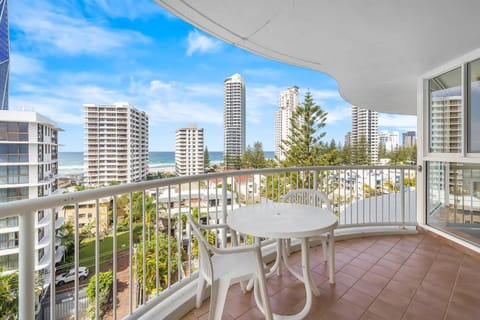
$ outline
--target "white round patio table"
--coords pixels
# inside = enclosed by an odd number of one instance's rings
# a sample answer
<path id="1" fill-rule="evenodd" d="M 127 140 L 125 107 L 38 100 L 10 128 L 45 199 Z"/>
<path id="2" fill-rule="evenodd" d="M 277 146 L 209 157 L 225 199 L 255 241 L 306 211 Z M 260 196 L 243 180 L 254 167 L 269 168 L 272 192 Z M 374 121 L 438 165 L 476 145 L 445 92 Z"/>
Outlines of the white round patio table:
<path id="1" fill-rule="evenodd" d="M 312 279 L 309 264 L 309 251 L 308 238 L 324 234 L 328 234 L 329 238 L 328 245 L 329 277 L 330 283 L 335 283 L 335 274 L 334 270 L 335 262 L 334 242 L 333 231 L 338 224 L 337 218 L 331 211 L 317 207 L 305 205 L 289 203 L 268 203 L 241 207 L 230 212 L 227 218 L 227 223 L 230 227 L 238 232 L 258 237 L 278 239 L 277 244 L 280 249 L 279 251 L 277 247 L 277 260 L 274 265 L 275 268 L 279 267 L 281 262 L 281 255 L 288 270 L 304 283 L 306 295 L 306 299 L 304 307 L 298 314 L 292 315 L 283 315 L 273 314 L 274 319 L 302 319 L 307 315 L 310 310 L 312 302 L 312 293 L 319 296 L 319 291 Z M 284 239 L 300 239 L 301 245 L 302 269 L 302 277 L 294 272 L 287 262 L 285 251 Z"/>

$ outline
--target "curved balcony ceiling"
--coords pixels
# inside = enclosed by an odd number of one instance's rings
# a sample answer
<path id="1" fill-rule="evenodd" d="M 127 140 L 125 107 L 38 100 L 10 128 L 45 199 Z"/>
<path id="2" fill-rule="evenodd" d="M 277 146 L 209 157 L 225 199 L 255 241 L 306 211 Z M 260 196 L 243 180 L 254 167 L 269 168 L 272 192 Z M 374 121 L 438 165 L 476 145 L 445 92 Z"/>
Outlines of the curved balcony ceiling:
<path id="1" fill-rule="evenodd" d="M 449 0 L 376 0 L 361 1 L 355 0 L 260 0 L 155 0 L 162 6 L 179 17 L 211 35 L 256 54 L 275 60 L 324 72 L 334 77 L 338 82 L 340 94 L 353 105 L 364 106 L 383 112 L 406 114 L 416 114 L 416 91 L 417 77 L 438 66 L 480 47 L 480 33 L 478 29 L 478 14 L 480 10 L 480 0 L 453 1 Z"/>

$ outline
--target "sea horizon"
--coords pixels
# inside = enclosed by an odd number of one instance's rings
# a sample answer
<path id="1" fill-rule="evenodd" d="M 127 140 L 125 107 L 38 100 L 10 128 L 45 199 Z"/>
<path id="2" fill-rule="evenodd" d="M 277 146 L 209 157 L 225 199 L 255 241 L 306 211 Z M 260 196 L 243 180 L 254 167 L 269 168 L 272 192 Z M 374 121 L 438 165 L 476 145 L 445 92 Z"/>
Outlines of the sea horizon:
<path id="1" fill-rule="evenodd" d="M 58 153 L 59 173 L 62 176 L 83 174 L 84 168 L 83 151 L 61 151 Z M 149 171 L 156 171 L 175 170 L 175 151 L 149 151 Z M 223 162 L 223 151 L 208 151 L 211 165 L 219 164 Z M 264 151 L 265 159 L 274 159 L 274 151 Z"/>

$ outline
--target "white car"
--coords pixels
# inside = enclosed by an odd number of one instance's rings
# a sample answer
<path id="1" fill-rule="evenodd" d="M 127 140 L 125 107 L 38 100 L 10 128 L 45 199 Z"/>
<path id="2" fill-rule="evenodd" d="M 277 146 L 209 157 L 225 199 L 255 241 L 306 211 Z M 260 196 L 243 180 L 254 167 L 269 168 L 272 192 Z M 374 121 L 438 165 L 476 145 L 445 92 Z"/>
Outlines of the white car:
<path id="1" fill-rule="evenodd" d="M 62 285 L 66 283 L 71 282 L 75 280 L 75 269 L 71 269 L 71 270 L 65 273 L 60 274 L 56 276 L 55 283 L 57 285 Z M 89 273 L 89 269 L 86 267 L 79 267 L 78 270 L 78 275 L 80 280 L 86 279 L 87 278 Z"/>

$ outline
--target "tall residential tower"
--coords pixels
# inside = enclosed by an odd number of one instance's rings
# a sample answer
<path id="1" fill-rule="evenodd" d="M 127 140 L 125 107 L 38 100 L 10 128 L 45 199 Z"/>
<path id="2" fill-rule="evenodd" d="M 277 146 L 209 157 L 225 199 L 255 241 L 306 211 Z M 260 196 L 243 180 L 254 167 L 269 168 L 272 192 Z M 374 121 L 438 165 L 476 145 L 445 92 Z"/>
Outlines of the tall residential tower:
<path id="1" fill-rule="evenodd" d="M 225 169 L 234 169 L 239 168 L 241 158 L 245 150 L 246 138 L 246 110 L 246 100 L 245 98 L 246 92 L 244 79 L 237 73 L 229 77 L 224 80 L 224 157 Z"/>
<path id="2" fill-rule="evenodd" d="M 84 162 L 85 184 L 91 186 L 98 186 L 107 185 L 113 182 L 124 183 L 138 182 L 146 179 L 148 172 L 148 115 L 144 112 L 125 102 L 121 102 L 109 105 L 84 104 L 85 144 Z"/>
<path id="3" fill-rule="evenodd" d="M 204 173 L 204 129 L 193 125 L 179 129 L 176 132 L 175 167 L 176 173 L 179 176 L 200 174 Z"/>
<path id="4" fill-rule="evenodd" d="M 280 92 L 279 107 L 278 111 L 276 112 L 275 125 L 275 157 L 279 160 L 285 160 L 285 153 L 281 150 L 282 141 L 286 140 L 290 132 L 291 123 L 291 119 L 296 107 L 298 106 L 298 92 L 299 88 L 295 85 Z"/>
<path id="5" fill-rule="evenodd" d="M 0 110 L 8 110 L 8 103 L 9 81 L 9 32 L 8 13 L 8 9 L 7 0 L 0 0 Z"/>
<path id="6" fill-rule="evenodd" d="M 18 200 L 36 198 L 51 195 L 59 192 L 58 185 L 58 133 L 59 129 L 53 121 L 35 112 L 0 110 L 0 203 Z M 43 278 L 45 286 L 49 284 L 50 277 L 46 275 L 50 268 L 51 236 L 63 223 L 64 219 L 58 216 L 58 208 L 51 208 L 36 212 L 35 225 L 35 231 L 36 247 L 34 260 L 36 264 L 35 269 Z M 9 273 L 18 270 L 19 240 L 19 218 L 17 216 L 0 219 L 0 272 Z M 59 262 L 62 257 L 63 249 L 55 245 L 56 255 L 55 262 Z M 51 224 L 54 217 L 55 224 Z"/>
<path id="7" fill-rule="evenodd" d="M 355 150 L 362 152 L 361 148 L 367 147 L 367 157 L 366 162 L 368 163 L 375 164 L 378 160 L 378 147 L 379 143 L 378 134 L 378 112 L 356 106 L 352 106 L 352 124 L 351 141 L 354 152 L 354 157 L 353 161 L 357 164 L 359 159 L 358 155 L 355 157 Z M 365 146 L 361 145 L 365 142 Z M 358 163 L 360 164 L 366 164 L 366 163 Z"/>

